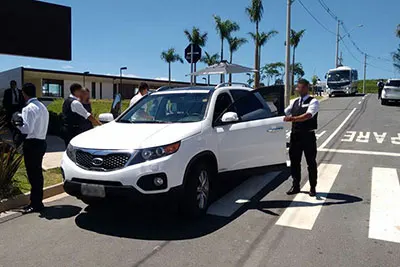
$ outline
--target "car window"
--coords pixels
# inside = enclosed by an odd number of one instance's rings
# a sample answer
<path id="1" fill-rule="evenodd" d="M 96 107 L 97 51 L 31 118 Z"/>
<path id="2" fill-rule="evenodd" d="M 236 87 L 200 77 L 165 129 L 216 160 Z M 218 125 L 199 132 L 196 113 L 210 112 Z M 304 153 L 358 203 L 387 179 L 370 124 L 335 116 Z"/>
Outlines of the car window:
<path id="1" fill-rule="evenodd" d="M 263 100 L 259 93 L 252 92 L 248 92 L 246 96 L 239 98 L 233 105 L 230 109 L 236 111 L 241 121 L 249 121 L 263 119 L 267 118 L 272 116 L 270 108 L 266 105 L 263 104 Z"/>
<path id="2" fill-rule="evenodd" d="M 400 80 L 392 80 L 390 81 L 386 84 L 387 86 L 400 87 Z"/>
<path id="3" fill-rule="evenodd" d="M 232 104 L 232 100 L 229 94 L 227 93 L 223 93 L 219 95 L 218 96 L 216 102 L 214 111 L 213 120 L 214 122 L 221 117 L 222 113 L 227 111 L 227 110 Z"/>

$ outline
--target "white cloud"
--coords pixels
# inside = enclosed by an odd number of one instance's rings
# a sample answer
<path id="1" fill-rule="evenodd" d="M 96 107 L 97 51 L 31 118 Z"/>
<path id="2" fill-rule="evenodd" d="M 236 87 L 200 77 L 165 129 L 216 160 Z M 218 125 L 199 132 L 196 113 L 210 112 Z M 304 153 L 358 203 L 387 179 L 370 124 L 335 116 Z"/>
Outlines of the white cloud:
<path id="1" fill-rule="evenodd" d="M 27 68 L 31 68 L 31 65 L 25 65 L 22 67 Z"/>
<path id="2" fill-rule="evenodd" d="M 153 78 L 156 80 L 168 81 L 168 77 L 155 77 L 157 78 Z M 171 79 L 171 81 L 177 81 L 175 79 Z"/>
<path id="3" fill-rule="evenodd" d="M 122 75 L 123 77 L 132 78 L 141 78 L 140 76 L 133 74 L 126 73 L 128 74 L 123 73 Z M 116 74 L 108 73 L 105 75 L 110 76 L 119 76 L 119 74 Z"/>
<path id="4" fill-rule="evenodd" d="M 73 66 L 69 65 L 65 65 L 61 67 L 64 69 L 73 69 Z"/>

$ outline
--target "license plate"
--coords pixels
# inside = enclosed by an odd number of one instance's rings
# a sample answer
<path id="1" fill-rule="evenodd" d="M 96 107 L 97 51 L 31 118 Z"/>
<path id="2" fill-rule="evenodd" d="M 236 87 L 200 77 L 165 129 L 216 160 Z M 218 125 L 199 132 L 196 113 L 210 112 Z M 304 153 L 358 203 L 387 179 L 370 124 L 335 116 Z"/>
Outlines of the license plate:
<path id="1" fill-rule="evenodd" d="M 103 185 L 89 184 L 81 184 L 81 194 L 85 196 L 93 197 L 97 197 L 104 198 L 105 196 L 105 189 Z"/>

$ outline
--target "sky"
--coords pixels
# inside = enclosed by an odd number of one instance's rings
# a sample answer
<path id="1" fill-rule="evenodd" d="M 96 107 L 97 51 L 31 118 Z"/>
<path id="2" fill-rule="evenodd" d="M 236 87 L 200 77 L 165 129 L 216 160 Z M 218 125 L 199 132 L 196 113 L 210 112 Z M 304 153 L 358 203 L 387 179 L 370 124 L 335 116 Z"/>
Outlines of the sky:
<path id="1" fill-rule="evenodd" d="M 49 60 L 14 56 L 0 55 L 0 71 L 21 66 L 36 68 L 82 72 L 87 71 L 98 74 L 118 74 L 120 66 L 127 66 L 126 76 L 149 78 L 166 78 L 168 74 L 168 66 L 160 58 L 161 51 L 174 47 L 183 58 L 183 52 L 188 43 L 183 31 L 195 26 L 208 33 L 208 42 L 203 50 L 212 54 L 220 51 L 220 42 L 215 29 L 214 14 L 237 22 L 242 29 L 232 35 L 249 38 L 249 42 L 243 46 L 234 55 L 234 62 L 249 67 L 254 66 L 254 43 L 250 40 L 248 32 L 255 31 L 245 12 L 245 7 L 250 4 L 251 0 L 64 0 L 51 0 L 47 2 L 65 5 L 72 7 L 72 61 Z M 323 0 L 333 13 L 343 21 L 349 31 L 353 30 L 350 37 L 361 50 L 372 56 L 368 57 L 367 78 L 389 78 L 397 75 L 390 60 L 392 52 L 396 50 L 400 43 L 400 39 L 395 36 L 396 25 L 400 24 L 398 13 L 400 9 L 400 0 Z M 295 61 L 301 63 L 309 80 L 316 73 L 322 80 L 327 70 L 334 67 L 335 58 L 336 22 L 322 7 L 319 0 L 300 0 L 304 5 L 329 32 L 317 23 L 306 11 L 300 2 L 296 0 L 292 8 L 292 28 L 296 30 L 305 29 L 306 32 L 297 49 Z M 279 34 L 272 38 L 262 49 L 261 65 L 285 60 L 286 0 L 264 0 L 264 15 L 260 27 L 261 31 L 277 30 Z M 340 50 L 343 54 L 343 64 L 358 69 L 360 78 L 363 74 L 363 55 L 356 49 L 348 38 L 344 36 L 343 41 L 347 48 L 341 43 Z M 185 62 L 172 64 L 172 79 L 180 81 L 190 81 L 186 74 L 190 73 L 190 64 Z M 234 75 L 236 81 L 245 81 L 248 77 L 244 74 Z M 197 69 L 203 68 L 205 64 L 199 63 Z M 211 80 L 217 82 L 218 76 Z M 225 43 L 225 52 L 229 48 Z"/>

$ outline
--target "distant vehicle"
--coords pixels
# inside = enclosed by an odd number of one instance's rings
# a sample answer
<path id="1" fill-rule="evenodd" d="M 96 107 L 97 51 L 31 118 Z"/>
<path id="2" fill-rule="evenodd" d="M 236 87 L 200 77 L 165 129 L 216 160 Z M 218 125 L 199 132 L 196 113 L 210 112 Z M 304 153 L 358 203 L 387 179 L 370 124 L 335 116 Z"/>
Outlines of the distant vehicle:
<path id="1" fill-rule="evenodd" d="M 389 101 L 400 101 L 400 79 L 389 79 L 386 83 L 382 91 L 381 98 L 381 103 L 382 105 L 386 105 Z"/>
<path id="2" fill-rule="evenodd" d="M 275 104 L 283 101 L 280 96 L 276 96 L 268 87 L 257 90 L 238 84 L 222 84 L 216 87 L 197 87 L 179 88 L 153 93 L 142 98 L 115 120 L 112 114 L 101 114 L 99 117 L 108 118 L 108 123 L 79 135 L 72 140 L 63 156 L 61 167 L 64 180 L 64 188 L 67 193 L 80 199 L 90 205 L 100 204 L 102 200 L 123 197 L 132 197 L 161 196 L 167 194 L 177 195 L 183 212 L 191 216 L 204 215 L 211 201 L 211 197 L 215 191 L 214 182 L 220 173 L 229 173 L 269 166 L 286 168 L 286 145 L 283 119 Z"/>
<path id="3" fill-rule="evenodd" d="M 358 74 L 357 70 L 346 66 L 342 66 L 335 69 L 329 70 L 327 74 L 327 92 L 331 98 L 334 95 L 355 95 L 357 92 L 357 88 Z"/>

